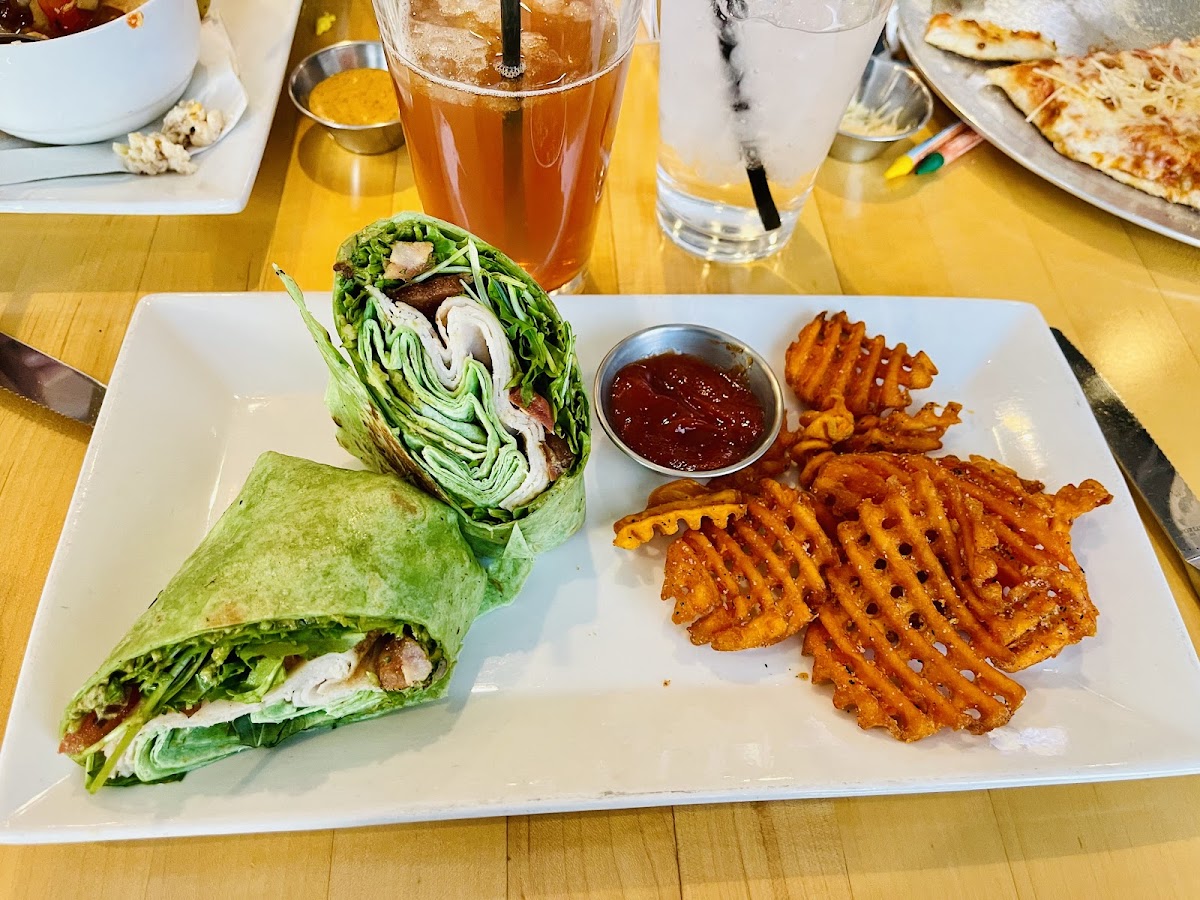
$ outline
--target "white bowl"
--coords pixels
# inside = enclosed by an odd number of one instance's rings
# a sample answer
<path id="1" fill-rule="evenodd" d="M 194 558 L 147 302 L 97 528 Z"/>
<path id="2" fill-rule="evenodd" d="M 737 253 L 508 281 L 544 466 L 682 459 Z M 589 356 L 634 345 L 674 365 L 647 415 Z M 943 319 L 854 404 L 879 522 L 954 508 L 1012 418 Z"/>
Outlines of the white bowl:
<path id="1" fill-rule="evenodd" d="M 0 44 L 0 130 L 28 140 L 52 144 L 82 144 L 120 137 L 161 117 L 180 98 L 190 80 L 198 58 L 200 25 L 196 0 L 146 0 L 139 8 L 115 20 L 80 33 L 43 41 Z"/>

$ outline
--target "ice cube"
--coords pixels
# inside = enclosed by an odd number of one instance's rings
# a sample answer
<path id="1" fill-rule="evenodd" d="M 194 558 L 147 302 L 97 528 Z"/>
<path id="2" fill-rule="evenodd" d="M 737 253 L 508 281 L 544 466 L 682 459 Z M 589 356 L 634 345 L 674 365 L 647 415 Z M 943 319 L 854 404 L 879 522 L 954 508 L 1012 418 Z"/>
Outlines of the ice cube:
<path id="1" fill-rule="evenodd" d="M 548 17 L 561 17 L 573 19 L 577 21 L 588 21 L 593 17 L 594 6 L 603 6 L 600 10 L 594 10 L 603 16 L 606 11 L 607 3 L 601 3 L 595 4 L 586 0 L 542 0 L 538 6 L 538 10 L 541 15 Z"/>
<path id="2" fill-rule="evenodd" d="M 482 26 L 493 32 L 498 32 L 500 25 L 500 17 L 501 3 L 497 0 L 441 0 L 437 5 L 437 13 L 446 20 L 454 22 L 465 28 Z"/>
<path id="3" fill-rule="evenodd" d="M 488 52 L 488 43 L 484 38 L 464 28 L 419 21 L 411 24 L 408 51 L 421 68 L 433 75 L 452 80 L 480 84 L 491 65 Z"/>

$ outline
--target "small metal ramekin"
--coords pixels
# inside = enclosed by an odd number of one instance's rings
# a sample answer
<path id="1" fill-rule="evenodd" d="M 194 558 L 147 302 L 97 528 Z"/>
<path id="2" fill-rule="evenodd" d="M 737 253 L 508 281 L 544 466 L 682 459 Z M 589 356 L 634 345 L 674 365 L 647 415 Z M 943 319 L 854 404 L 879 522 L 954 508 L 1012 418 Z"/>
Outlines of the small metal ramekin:
<path id="1" fill-rule="evenodd" d="M 863 135 L 839 128 L 828 155 L 836 159 L 849 162 L 865 162 L 878 156 L 887 148 L 898 141 L 910 138 L 922 129 L 928 121 L 933 111 L 933 98 L 928 88 L 911 68 L 896 62 L 873 56 L 865 70 L 852 102 L 858 102 L 881 116 L 888 116 L 899 110 L 897 121 L 898 133 L 877 136 Z"/>
<path id="2" fill-rule="evenodd" d="M 308 106 L 310 93 L 318 83 L 339 72 L 359 68 L 387 69 L 386 60 L 380 41 L 344 41 L 321 49 L 304 58 L 293 71 L 288 82 L 288 91 L 292 101 L 302 113 L 326 128 L 341 147 L 357 154 L 377 154 L 394 150 L 403 144 L 404 138 L 399 116 L 389 122 L 367 125 L 346 125 L 317 116 Z"/>
<path id="3" fill-rule="evenodd" d="M 785 411 L 781 390 L 775 375 L 762 356 L 733 336 L 711 328 L 692 324 L 669 324 L 648 328 L 626 337 L 608 352 L 597 371 L 593 391 L 594 406 L 601 425 L 609 437 L 627 456 L 651 470 L 675 477 L 710 478 L 738 471 L 761 457 L 774 441 L 784 423 Z M 655 463 L 642 457 L 621 440 L 612 423 L 611 390 L 615 375 L 627 364 L 664 353 L 691 354 L 723 370 L 741 372 L 749 388 L 764 409 L 766 426 L 761 438 L 743 459 L 722 468 L 705 471 L 675 470 Z"/>

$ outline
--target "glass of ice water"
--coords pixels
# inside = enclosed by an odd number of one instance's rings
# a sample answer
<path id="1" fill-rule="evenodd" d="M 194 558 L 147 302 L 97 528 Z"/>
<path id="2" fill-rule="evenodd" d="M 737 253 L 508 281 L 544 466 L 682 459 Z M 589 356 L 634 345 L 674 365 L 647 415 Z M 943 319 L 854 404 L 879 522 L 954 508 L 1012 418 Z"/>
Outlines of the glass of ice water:
<path id="1" fill-rule="evenodd" d="M 658 5 L 660 52 L 659 97 L 660 142 L 657 175 L 657 217 L 667 236 L 685 249 L 709 259 L 743 263 L 773 254 L 787 242 L 883 26 L 891 0 L 664 0 Z"/>

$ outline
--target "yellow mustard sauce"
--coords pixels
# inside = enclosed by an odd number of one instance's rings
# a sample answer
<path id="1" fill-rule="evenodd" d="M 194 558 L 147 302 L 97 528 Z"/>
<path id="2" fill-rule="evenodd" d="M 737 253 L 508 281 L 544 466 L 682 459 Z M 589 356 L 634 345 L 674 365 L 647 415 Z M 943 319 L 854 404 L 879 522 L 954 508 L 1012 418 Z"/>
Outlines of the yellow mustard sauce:
<path id="1" fill-rule="evenodd" d="M 323 119 L 347 125 L 371 125 L 394 121 L 399 117 L 399 111 L 390 75 L 386 70 L 360 68 L 339 72 L 320 82 L 311 91 L 308 104 L 312 112 Z"/>

